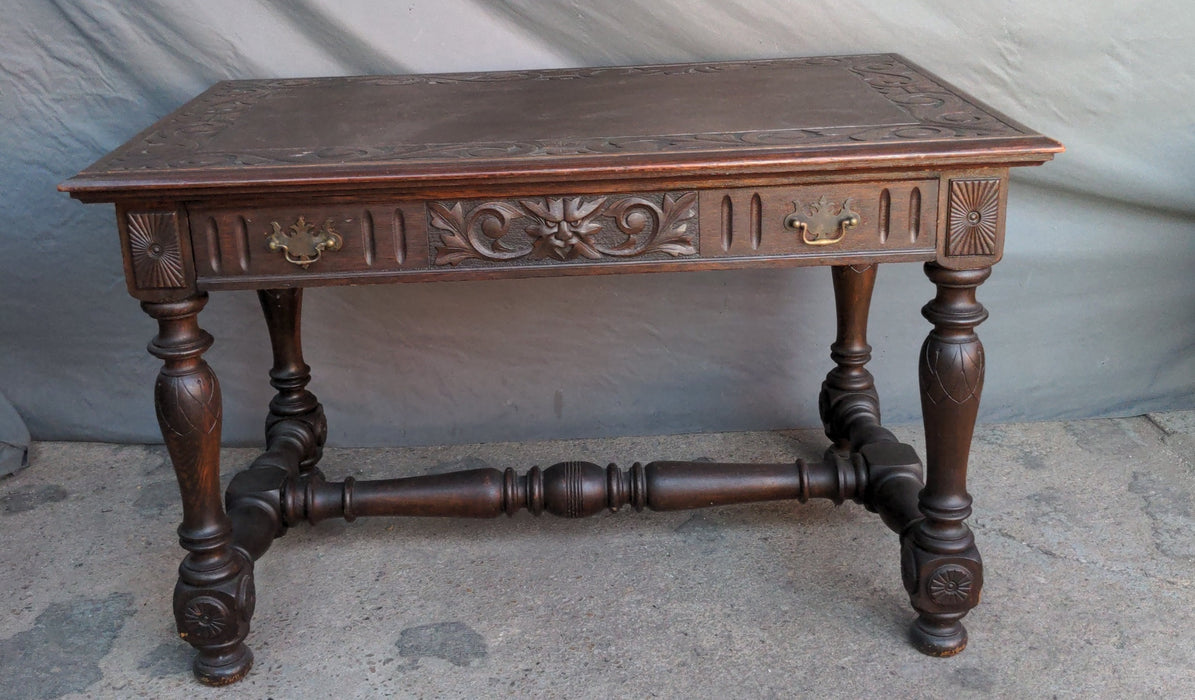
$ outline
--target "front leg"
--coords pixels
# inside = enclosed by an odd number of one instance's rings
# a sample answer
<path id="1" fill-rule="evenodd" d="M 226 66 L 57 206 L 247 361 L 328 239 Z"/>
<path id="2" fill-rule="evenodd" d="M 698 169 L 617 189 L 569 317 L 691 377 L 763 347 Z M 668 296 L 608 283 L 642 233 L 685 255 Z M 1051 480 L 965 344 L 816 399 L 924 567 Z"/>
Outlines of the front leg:
<path id="1" fill-rule="evenodd" d="M 937 295 L 921 312 L 934 326 L 922 348 L 919 373 L 926 442 L 926 482 L 919 496 L 919 508 L 924 518 L 912 524 L 902 539 L 902 575 L 913 606 L 919 614 L 911 633 L 913 643 L 923 652 L 935 656 L 949 656 L 964 650 L 968 638 L 960 620 L 978 603 L 982 584 L 982 563 L 972 535 L 964 520 L 971 514 L 971 498 L 966 489 L 966 476 L 970 446 L 984 378 L 984 352 L 974 328 L 988 317 L 985 309 L 976 301 L 975 290 L 990 274 L 990 269 L 950 270 L 931 262 L 925 265 L 925 272 L 937 287 Z"/>
<path id="2" fill-rule="evenodd" d="M 219 457 L 221 430 L 221 395 L 216 375 L 201 356 L 212 344 L 212 337 L 198 326 L 197 315 L 208 301 L 205 293 L 178 302 L 142 303 L 142 308 L 159 323 L 159 333 L 149 344 L 149 351 L 164 362 L 155 386 L 155 406 L 161 431 L 179 483 L 184 517 L 178 530 L 181 544 L 188 552 L 179 569 L 179 579 L 174 592 L 174 609 L 179 635 L 199 651 L 192 667 L 198 680 L 214 686 L 236 682 L 248 673 L 254 657 L 244 642 L 255 602 L 252 563 L 242 549 L 233 546 L 231 522 L 224 511 L 220 488 Z"/>

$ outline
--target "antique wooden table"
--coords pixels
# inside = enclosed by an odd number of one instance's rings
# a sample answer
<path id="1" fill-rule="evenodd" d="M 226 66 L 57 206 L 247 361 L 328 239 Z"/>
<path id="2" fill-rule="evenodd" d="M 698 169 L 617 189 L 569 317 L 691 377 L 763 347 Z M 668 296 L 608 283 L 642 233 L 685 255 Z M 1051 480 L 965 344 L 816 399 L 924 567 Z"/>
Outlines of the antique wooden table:
<path id="1" fill-rule="evenodd" d="M 160 326 L 148 350 L 164 362 L 154 390 L 157 413 L 184 501 L 180 540 L 186 551 L 173 599 L 179 634 L 198 649 L 194 672 L 206 684 L 230 683 L 246 675 L 253 657 L 244 643 L 254 607 L 253 565 L 275 538 L 300 521 L 385 515 L 492 517 L 519 509 L 578 518 L 625 505 L 667 510 L 776 499 L 859 501 L 900 535 L 902 577 L 917 615 L 911 640 L 923 653 L 945 656 L 962 651 L 967 637 L 960 620 L 979 600 L 983 565 L 965 521 L 972 509 L 964 478 L 984 373 L 984 354 L 974 328 L 988 316 L 974 294 L 1002 253 L 1009 167 L 1042 164 L 1063 148 L 892 54 L 717 63 L 492 73 L 221 82 L 60 187 L 84 202 L 115 202 L 128 289 Z M 526 471 L 485 469 L 371 482 L 327 482 L 317 467 L 327 431 L 300 347 L 301 290 L 307 286 L 795 266 L 831 265 L 839 330 L 818 405 L 831 445 L 821 463 L 731 464 L 656 462 L 622 469 L 574 461 Z M 219 474 L 221 400 L 216 375 L 201 357 L 214 341 L 196 322 L 211 290 L 257 290 L 273 346 L 265 452 L 233 479 L 222 502 Z M 922 312 L 933 326 L 921 352 L 919 372 L 927 449 L 924 483 L 918 455 L 881 426 L 865 331 L 878 263 L 921 261 L 937 292 Z"/>

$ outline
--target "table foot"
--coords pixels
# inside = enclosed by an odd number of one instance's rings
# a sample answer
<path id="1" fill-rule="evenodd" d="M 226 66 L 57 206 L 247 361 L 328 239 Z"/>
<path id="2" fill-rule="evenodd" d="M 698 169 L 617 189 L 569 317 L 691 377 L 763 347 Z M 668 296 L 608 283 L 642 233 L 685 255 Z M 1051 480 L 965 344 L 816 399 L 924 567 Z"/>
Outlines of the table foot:
<path id="1" fill-rule="evenodd" d="M 196 648 L 198 652 L 193 662 L 193 672 L 196 678 L 204 684 L 216 686 L 229 684 L 238 681 L 248 673 L 253 663 L 253 654 L 243 641 L 247 636 L 255 604 L 255 595 L 252 564 L 243 552 L 234 550 L 239 566 L 238 573 L 231 578 L 205 586 L 197 586 L 181 580 L 175 590 L 175 613 L 180 637 Z"/>
<path id="2" fill-rule="evenodd" d="M 926 521 L 920 519 L 911 526 L 909 534 L 902 538 L 902 578 L 912 605 L 919 614 L 910 631 L 910 639 L 918 650 L 928 655 L 942 657 L 954 655 L 962 651 L 967 644 L 967 634 L 960 620 L 978 603 L 982 582 L 982 561 L 971 537 L 964 539 L 962 549 L 949 554 L 929 551 L 919 541 L 926 540 L 928 527 Z M 945 543 L 937 542 L 934 546 L 939 549 L 950 547 Z"/>
<path id="3" fill-rule="evenodd" d="M 193 664 L 193 672 L 196 678 L 202 683 L 209 686 L 223 686 L 238 682 L 246 676 L 251 669 L 253 662 L 253 655 L 249 648 L 242 643 L 238 643 L 226 653 L 210 656 L 201 652 L 196 658 Z"/>
<path id="4" fill-rule="evenodd" d="M 944 658 L 958 654 L 966 648 L 968 639 L 966 630 L 959 620 L 961 613 L 954 615 L 921 614 L 911 627 L 909 635 L 910 641 L 917 650 L 929 656 Z"/>

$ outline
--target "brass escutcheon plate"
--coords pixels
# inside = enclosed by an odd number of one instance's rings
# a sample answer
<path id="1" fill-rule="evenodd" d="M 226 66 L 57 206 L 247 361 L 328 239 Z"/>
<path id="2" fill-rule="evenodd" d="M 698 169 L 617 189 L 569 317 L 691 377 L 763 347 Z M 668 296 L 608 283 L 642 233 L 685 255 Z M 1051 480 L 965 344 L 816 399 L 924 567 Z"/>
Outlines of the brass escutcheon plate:
<path id="1" fill-rule="evenodd" d="M 319 260 L 323 251 L 335 251 L 341 248 L 343 241 L 341 237 L 334 229 L 332 218 L 327 219 L 318 230 L 313 224 L 306 222 L 305 217 L 300 216 L 296 222 L 285 229 L 276 221 L 271 222 L 272 232 L 267 233 L 267 249 L 272 252 L 283 251 L 286 261 L 304 268 Z"/>
<path id="2" fill-rule="evenodd" d="M 845 235 L 847 231 L 860 223 L 860 215 L 851 209 L 853 198 L 848 198 L 840 205 L 836 205 L 823 195 L 816 201 L 804 207 L 799 200 L 793 200 L 794 212 L 788 215 L 784 221 L 785 228 L 800 233 L 804 244 L 816 246 L 828 245 L 839 242 Z"/>

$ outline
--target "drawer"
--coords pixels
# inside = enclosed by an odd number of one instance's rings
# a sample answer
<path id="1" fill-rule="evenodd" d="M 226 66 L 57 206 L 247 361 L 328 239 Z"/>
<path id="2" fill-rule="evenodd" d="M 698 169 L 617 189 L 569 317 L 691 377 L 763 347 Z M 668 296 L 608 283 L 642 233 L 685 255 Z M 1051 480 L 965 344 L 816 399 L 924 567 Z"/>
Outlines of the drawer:
<path id="1" fill-rule="evenodd" d="M 354 204 L 269 207 L 192 207 L 188 213 L 198 278 L 308 276 L 376 271 L 381 272 L 420 268 L 426 264 L 426 227 L 420 220 L 421 205 L 397 203 L 372 205 Z"/>
<path id="2" fill-rule="evenodd" d="M 702 252 L 704 257 L 723 258 L 772 256 L 816 258 L 850 254 L 880 254 L 935 251 L 938 205 L 938 179 L 874 183 L 840 183 L 751 189 L 705 190 L 699 195 L 702 220 Z"/>
<path id="3" fill-rule="evenodd" d="M 271 283 L 314 284 L 366 281 L 373 277 L 424 279 L 610 272 L 609 266 L 632 263 L 638 270 L 664 270 L 679 267 L 739 267 L 764 264 L 812 264 L 832 258 L 908 259 L 933 256 L 938 212 L 938 179 L 616 194 L 554 195 L 365 203 L 349 203 L 247 207 L 191 206 L 188 213 L 197 278 L 209 287 Z"/>

